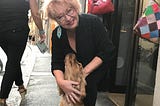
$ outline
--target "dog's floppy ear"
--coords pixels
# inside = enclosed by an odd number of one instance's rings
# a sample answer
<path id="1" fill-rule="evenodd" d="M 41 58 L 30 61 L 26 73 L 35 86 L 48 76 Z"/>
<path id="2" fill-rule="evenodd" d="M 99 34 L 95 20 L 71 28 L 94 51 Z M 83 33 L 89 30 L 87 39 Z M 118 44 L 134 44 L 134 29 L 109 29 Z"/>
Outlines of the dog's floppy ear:
<path id="1" fill-rule="evenodd" d="M 83 67 L 81 63 L 77 61 L 80 69 L 83 70 Z"/>

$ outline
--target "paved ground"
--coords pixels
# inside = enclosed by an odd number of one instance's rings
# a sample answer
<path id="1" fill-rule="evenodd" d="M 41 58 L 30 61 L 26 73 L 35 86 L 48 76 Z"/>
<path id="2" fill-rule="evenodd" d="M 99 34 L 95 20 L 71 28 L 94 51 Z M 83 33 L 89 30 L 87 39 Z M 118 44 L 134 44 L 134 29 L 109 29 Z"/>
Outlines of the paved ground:
<path id="1" fill-rule="evenodd" d="M 59 106 L 60 95 L 59 97 L 58 92 L 56 84 L 54 77 L 50 74 L 48 72 L 48 74 L 43 72 L 39 73 L 38 72 L 34 72 L 34 74 L 33 72 L 30 78 L 29 84 L 27 88 L 28 90 L 28 92 L 24 100 L 22 101 L 20 106 Z M 96 106 L 116 106 L 107 98 L 106 93 L 98 93 L 98 97 L 97 101 Z"/>
<path id="2" fill-rule="evenodd" d="M 56 88 L 58 87 L 55 84 L 55 79 L 54 81 L 53 76 L 49 75 L 41 75 L 37 73 L 37 75 L 31 75 L 29 84 L 27 88 L 28 90 L 28 92 L 25 99 L 22 101 L 20 106 L 58 106 L 59 101 L 60 97 L 59 96 Z"/>

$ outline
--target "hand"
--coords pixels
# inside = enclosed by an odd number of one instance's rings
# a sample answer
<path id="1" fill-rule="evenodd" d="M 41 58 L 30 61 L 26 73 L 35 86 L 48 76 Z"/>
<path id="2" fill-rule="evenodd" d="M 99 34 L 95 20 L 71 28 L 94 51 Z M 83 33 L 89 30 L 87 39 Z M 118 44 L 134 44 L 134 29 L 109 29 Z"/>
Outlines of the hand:
<path id="1" fill-rule="evenodd" d="M 66 80 L 64 80 L 59 83 L 60 88 L 64 91 L 66 98 L 69 104 L 70 102 L 75 103 L 81 100 L 79 98 L 78 96 L 81 95 L 81 92 L 74 88 L 73 86 L 77 86 L 80 84 L 77 82 Z"/>
<path id="2" fill-rule="evenodd" d="M 73 93 L 69 94 L 65 94 L 66 98 L 68 103 L 72 103 L 71 102 L 75 104 L 78 102 L 80 102 L 80 96 L 75 94 L 76 93 Z"/>
<path id="3" fill-rule="evenodd" d="M 40 42 L 44 42 L 46 38 L 46 37 L 45 33 L 44 35 L 40 35 Z"/>

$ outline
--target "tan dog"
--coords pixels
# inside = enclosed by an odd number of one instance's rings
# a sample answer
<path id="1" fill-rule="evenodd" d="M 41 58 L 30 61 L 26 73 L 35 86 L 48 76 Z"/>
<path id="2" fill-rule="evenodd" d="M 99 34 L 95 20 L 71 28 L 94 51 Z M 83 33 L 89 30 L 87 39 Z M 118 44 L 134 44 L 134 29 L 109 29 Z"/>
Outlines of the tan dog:
<path id="1" fill-rule="evenodd" d="M 69 80 L 79 82 L 79 86 L 72 86 L 77 89 L 81 92 L 81 96 L 79 96 L 79 97 L 81 101 L 82 102 L 77 102 L 76 104 L 70 103 L 67 102 L 64 92 L 60 89 L 60 95 L 62 95 L 62 100 L 61 98 L 60 106 L 84 106 L 82 99 L 83 101 L 83 99 L 86 95 L 85 87 L 86 85 L 85 76 L 83 72 L 83 69 L 82 64 L 77 61 L 76 58 L 75 54 L 70 53 L 66 55 L 65 58 L 65 71 L 64 76 L 66 80 Z"/>

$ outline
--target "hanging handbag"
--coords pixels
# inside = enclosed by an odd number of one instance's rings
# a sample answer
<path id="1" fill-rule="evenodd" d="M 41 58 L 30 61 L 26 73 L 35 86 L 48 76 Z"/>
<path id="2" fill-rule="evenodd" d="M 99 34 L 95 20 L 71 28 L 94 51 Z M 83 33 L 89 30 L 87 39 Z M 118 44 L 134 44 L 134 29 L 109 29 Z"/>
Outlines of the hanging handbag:
<path id="1" fill-rule="evenodd" d="M 140 36 L 140 37 L 150 41 L 154 43 L 159 43 L 160 31 L 160 6 L 156 2 L 152 0 L 152 2 L 151 0 L 148 6 L 147 6 L 142 15 L 139 19 L 135 26 L 134 27 L 135 34 Z"/>
<path id="2" fill-rule="evenodd" d="M 111 0 L 88 0 L 88 13 L 95 14 L 99 15 L 107 13 L 115 11 L 114 10 L 114 6 Z"/>

